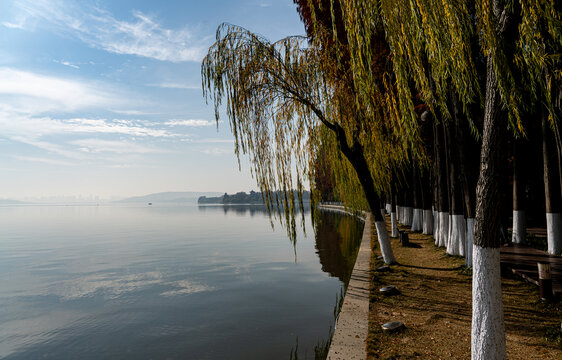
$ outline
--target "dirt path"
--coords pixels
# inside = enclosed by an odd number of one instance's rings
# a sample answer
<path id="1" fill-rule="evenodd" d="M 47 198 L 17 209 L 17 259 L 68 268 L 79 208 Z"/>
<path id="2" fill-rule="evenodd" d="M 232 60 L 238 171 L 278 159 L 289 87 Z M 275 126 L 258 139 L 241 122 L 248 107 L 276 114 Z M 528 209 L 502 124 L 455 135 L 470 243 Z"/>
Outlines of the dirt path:
<path id="1" fill-rule="evenodd" d="M 373 271 L 374 285 L 371 295 L 368 346 L 368 359 L 470 359 L 471 299 L 471 275 L 461 266 L 465 263 L 463 258 L 446 256 L 444 249 L 435 247 L 431 236 L 409 233 L 411 247 L 402 247 L 397 239 L 391 240 L 399 265 L 393 265 L 390 272 Z M 503 293 L 508 359 L 562 359 L 562 346 L 560 336 L 560 329 L 562 317 L 562 305 L 544 304 L 539 298 L 538 289 L 517 279 L 503 277 Z M 393 334 L 382 333 L 381 324 L 396 320 L 406 324 L 406 330 Z M 388 285 L 395 285 L 401 293 L 393 296 L 383 296 L 377 289 Z M 375 257 L 380 254 L 376 248 L 373 257 L 373 270 L 384 264 Z M 376 244 L 375 238 L 371 244 Z"/>

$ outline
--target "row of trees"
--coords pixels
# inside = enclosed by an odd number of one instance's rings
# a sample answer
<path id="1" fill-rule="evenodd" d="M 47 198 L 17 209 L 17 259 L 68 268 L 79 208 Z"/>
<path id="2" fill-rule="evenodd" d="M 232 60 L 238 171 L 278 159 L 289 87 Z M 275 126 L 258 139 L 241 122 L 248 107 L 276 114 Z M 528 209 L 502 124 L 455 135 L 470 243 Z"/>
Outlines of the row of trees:
<path id="1" fill-rule="evenodd" d="M 454 2 L 438 0 L 295 0 L 309 37 L 289 37 L 274 43 L 237 26 L 224 24 L 217 31 L 217 40 L 202 63 L 203 93 L 214 102 L 217 120 L 223 103 L 236 141 L 236 152 L 248 154 L 254 175 L 262 192 L 298 190 L 301 194 L 306 177 L 319 188 L 330 188 L 333 196 L 356 208 L 369 208 L 373 214 L 384 262 L 393 263 L 394 258 L 381 212 L 382 198 L 395 199 L 401 209 L 402 221 L 429 232 L 432 204 L 437 214 L 434 224 L 436 241 L 453 253 L 473 251 L 473 298 L 472 359 L 505 359 L 505 343 L 499 259 L 500 234 L 502 215 L 500 204 L 508 183 L 505 169 L 511 144 L 515 144 L 514 168 L 516 192 L 521 187 L 521 168 L 526 152 L 517 147 L 517 143 L 544 143 L 546 218 L 553 240 L 561 226 L 559 183 L 555 174 L 560 172 L 560 122 L 562 22 L 560 3 L 544 0 L 461 0 Z M 287 196 L 283 201 L 288 226 L 293 228 L 297 206 L 303 202 Z M 473 246 L 462 241 L 466 223 L 471 230 L 474 218 Z M 517 192 L 515 210 L 519 212 L 523 192 Z M 514 234 L 522 228 L 518 219 Z M 535 130 L 541 128 L 542 139 Z"/>

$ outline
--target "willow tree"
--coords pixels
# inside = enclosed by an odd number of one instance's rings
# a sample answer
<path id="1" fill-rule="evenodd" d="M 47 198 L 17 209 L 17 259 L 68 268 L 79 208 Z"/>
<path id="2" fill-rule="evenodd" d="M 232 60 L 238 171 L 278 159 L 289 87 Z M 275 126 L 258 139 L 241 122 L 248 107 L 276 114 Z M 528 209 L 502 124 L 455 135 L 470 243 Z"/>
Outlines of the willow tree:
<path id="1" fill-rule="evenodd" d="M 454 2 L 443 0 L 331 0 L 341 4 L 349 40 L 354 74 L 362 85 L 360 91 L 367 95 L 373 92 L 372 76 L 367 59 L 372 55 L 370 40 L 382 25 L 391 50 L 397 94 L 396 109 L 401 122 L 397 123 L 397 130 L 409 137 L 416 128 L 411 91 L 412 85 L 419 91 L 424 101 L 433 111 L 451 117 L 447 105 L 450 85 L 461 102 L 465 116 L 470 120 L 469 107 L 474 104 L 483 110 L 483 124 L 479 179 L 477 184 L 474 241 L 472 352 L 472 359 L 505 359 L 505 342 L 499 256 L 500 198 L 500 181 L 506 150 L 506 139 L 510 133 L 525 137 L 525 130 L 519 114 L 526 103 L 542 102 L 548 105 L 551 127 L 558 126 L 549 88 L 561 85 L 560 54 L 562 42 L 562 19 L 559 2 L 545 0 L 479 0 L 475 1 L 461 0 Z M 530 99 L 523 99 L 521 88 L 527 88 L 534 96 Z M 487 65 L 481 71 L 474 64 L 482 57 Z M 478 35 L 479 41 L 475 50 L 470 39 Z"/>
<path id="2" fill-rule="evenodd" d="M 325 150 L 341 153 L 342 169 L 353 169 L 351 175 L 360 185 L 369 208 L 376 223 L 382 223 L 378 184 L 384 184 L 389 171 L 372 165 L 384 163 L 389 153 L 381 149 L 393 149 L 402 146 L 386 135 L 379 122 L 371 121 L 368 112 L 350 96 L 349 89 L 354 89 L 352 73 L 337 71 L 337 61 L 319 46 L 309 46 L 307 39 L 300 37 L 289 37 L 273 43 L 238 26 L 223 24 L 217 30 L 216 43 L 212 45 L 202 63 L 202 73 L 204 96 L 213 100 L 218 122 L 222 105 L 226 99 L 226 111 L 235 140 L 236 155 L 247 154 L 252 165 L 252 171 L 262 192 L 268 194 L 274 190 L 279 190 L 284 194 L 289 194 L 296 188 L 301 194 L 305 178 L 311 176 L 311 162 L 318 147 L 323 146 Z M 291 195 L 279 199 L 265 198 L 269 207 L 275 200 L 285 211 L 285 217 L 290 227 L 294 227 L 296 203 Z M 377 233 L 385 263 L 395 262 L 385 226 L 377 226 Z"/>

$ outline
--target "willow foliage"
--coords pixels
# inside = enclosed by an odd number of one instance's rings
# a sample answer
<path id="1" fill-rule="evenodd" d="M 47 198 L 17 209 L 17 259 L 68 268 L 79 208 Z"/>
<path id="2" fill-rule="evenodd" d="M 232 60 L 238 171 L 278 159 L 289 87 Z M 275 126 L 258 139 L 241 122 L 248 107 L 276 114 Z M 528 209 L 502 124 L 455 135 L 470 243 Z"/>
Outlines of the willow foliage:
<path id="1" fill-rule="evenodd" d="M 402 140 L 387 133 L 383 124 L 372 119 L 375 114 L 360 103 L 355 102 L 352 92 L 355 87 L 351 72 L 338 70 L 337 61 L 326 48 L 312 44 L 302 37 L 290 37 L 271 43 L 264 38 L 238 26 L 223 24 L 217 30 L 216 43 L 212 45 L 202 63 L 202 73 L 204 96 L 213 100 L 217 122 L 224 107 L 235 139 L 235 151 L 239 157 L 241 153 L 249 156 L 252 166 L 252 171 L 262 192 L 269 194 L 279 189 L 287 196 L 280 198 L 266 198 L 268 209 L 274 204 L 285 210 L 285 218 L 293 231 L 295 214 L 298 203 L 291 195 L 296 188 L 299 196 L 309 176 L 314 153 L 321 147 L 326 151 L 337 156 L 329 157 L 336 174 L 343 179 L 358 179 L 346 159 L 337 152 L 343 147 L 362 150 L 369 165 L 372 178 L 381 191 L 389 181 L 389 172 L 386 166 L 389 157 L 400 157 L 405 144 Z M 324 136 L 320 136 L 320 131 L 325 131 Z"/>
<path id="2" fill-rule="evenodd" d="M 484 107 L 483 96 L 474 60 L 481 56 L 491 57 L 503 106 L 508 110 L 511 128 L 516 132 L 524 133 L 520 113 L 528 104 L 522 90 L 532 93 L 532 102 L 544 100 L 551 112 L 551 121 L 553 112 L 551 90 L 554 85 L 560 87 L 561 77 L 562 20 L 559 3 L 551 0 L 531 0 L 505 1 L 501 9 L 493 0 L 377 0 L 339 0 L 353 51 L 351 53 L 355 76 L 361 77 L 362 91 L 369 94 L 374 92 L 371 80 L 373 72 L 366 60 L 373 52 L 368 38 L 382 26 L 392 53 L 393 71 L 397 94 L 396 105 L 396 116 L 401 119 L 399 130 L 409 136 L 416 126 L 416 117 L 413 111 L 412 84 L 424 100 L 434 111 L 439 110 L 443 116 L 450 116 L 447 106 L 448 88 L 450 83 L 462 103 L 465 113 L 469 117 L 468 105 L 474 103 Z M 506 24 L 507 18 L 517 22 L 517 31 L 508 34 L 513 38 L 503 39 L 498 38 L 498 29 Z M 516 45 L 516 53 L 505 46 L 506 42 Z M 471 45 L 475 36 L 481 53 Z"/>

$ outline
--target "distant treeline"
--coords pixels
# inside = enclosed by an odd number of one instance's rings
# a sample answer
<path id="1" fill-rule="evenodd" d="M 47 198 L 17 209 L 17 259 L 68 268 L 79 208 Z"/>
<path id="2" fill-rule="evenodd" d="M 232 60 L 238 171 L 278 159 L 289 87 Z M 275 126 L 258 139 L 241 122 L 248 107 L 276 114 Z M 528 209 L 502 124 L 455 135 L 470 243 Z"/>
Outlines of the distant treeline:
<path id="1" fill-rule="evenodd" d="M 202 196 L 198 198 L 198 204 L 264 204 L 264 197 L 261 192 L 251 191 L 249 194 L 245 192 L 239 192 L 230 196 L 226 192 L 224 195 L 216 197 L 210 197 Z M 303 202 L 310 202 L 310 193 L 306 190 L 303 194 Z M 283 196 L 283 192 L 274 192 L 270 195 L 274 199 Z M 295 199 L 297 198 L 296 192 L 292 192 Z"/>

